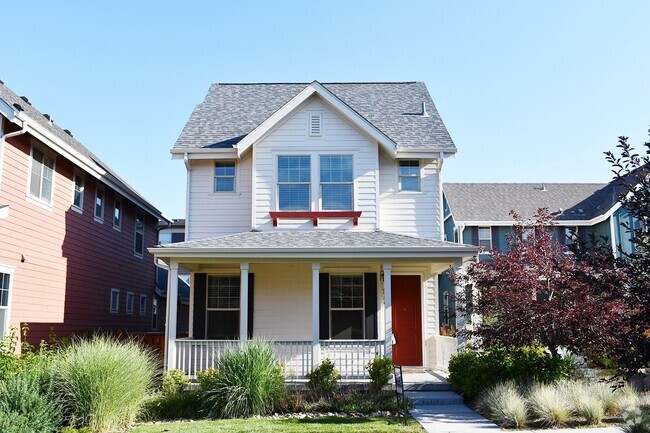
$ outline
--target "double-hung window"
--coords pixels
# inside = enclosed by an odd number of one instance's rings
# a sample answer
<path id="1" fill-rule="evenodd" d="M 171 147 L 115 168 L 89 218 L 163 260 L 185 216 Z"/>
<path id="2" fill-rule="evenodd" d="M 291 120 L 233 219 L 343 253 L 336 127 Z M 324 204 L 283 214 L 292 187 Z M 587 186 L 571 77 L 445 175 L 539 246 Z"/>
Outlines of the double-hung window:
<path id="1" fill-rule="evenodd" d="M 235 192 L 235 161 L 218 161 L 215 163 L 214 184 L 214 192 Z"/>
<path id="2" fill-rule="evenodd" d="M 322 210 L 353 210 L 353 159 L 351 155 L 324 155 L 320 157 L 320 176 L 321 198 L 321 206 Z"/>
<path id="3" fill-rule="evenodd" d="M 75 172 L 73 176 L 74 189 L 73 194 L 73 207 L 80 211 L 83 209 L 84 187 L 84 174 Z"/>
<path id="4" fill-rule="evenodd" d="M 206 337 L 209 339 L 225 339 L 230 340 L 239 338 L 240 293 L 240 276 L 225 276 L 209 275 L 207 279 L 207 328 Z"/>
<path id="5" fill-rule="evenodd" d="M 32 148 L 32 162 L 29 191 L 30 195 L 37 199 L 50 204 L 52 203 L 54 171 L 54 160 L 36 148 Z"/>
<path id="6" fill-rule="evenodd" d="M 491 227 L 478 227 L 478 234 L 479 246 L 483 248 L 484 251 L 490 251 L 492 248 L 492 240 Z"/>
<path id="7" fill-rule="evenodd" d="M 147 304 L 147 295 L 141 294 L 140 296 L 139 313 L 140 315 L 144 315 L 146 314 Z"/>
<path id="8" fill-rule="evenodd" d="M 129 314 L 133 314 L 134 306 L 134 293 L 132 292 L 127 292 L 126 297 L 126 313 Z"/>
<path id="9" fill-rule="evenodd" d="M 360 339 L 364 338 L 364 286 L 363 275 L 332 275 L 330 278 L 330 337 L 333 339 Z"/>
<path id="10" fill-rule="evenodd" d="M 311 183 L 310 156 L 278 156 L 278 210 L 285 211 L 306 211 L 310 210 L 311 197 L 310 193 Z"/>
<path id="11" fill-rule="evenodd" d="M 118 313 L 119 311 L 119 297 L 120 293 L 119 289 L 117 289 L 113 288 L 112 290 L 111 288 L 110 310 L 111 313 Z"/>
<path id="12" fill-rule="evenodd" d="M 575 227 L 566 227 L 564 228 L 565 234 L 565 245 L 571 245 L 577 240 L 578 232 L 578 228 L 574 226 Z"/>
<path id="13" fill-rule="evenodd" d="M 96 191 L 95 204 L 94 211 L 94 215 L 95 219 L 99 221 L 103 221 L 104 217 L 105 199 L 105 192 L 103 187 L 97 184 Z"/>
<path id="14" fill-rule="evenodd" d="M 122 222 L 122 198 L 116 194 L 114 200 L 113 223 L 114 228 L 121 228 Z"/>
<path id="15" fill-rule="evenodd" d="M 399 187 L 400 191 L 421 191 L 420 178 L 420 164 L 418 160 L 399 160 Z"/>
<path id="16" fill-rule="evenodd" d="M 145 227 L 144 214 L 138 210 L 136 213 L 135 227 L 134 248 L 134 254 L 140 257 L 142 257 L 144 249 L 144 233 Z"/>

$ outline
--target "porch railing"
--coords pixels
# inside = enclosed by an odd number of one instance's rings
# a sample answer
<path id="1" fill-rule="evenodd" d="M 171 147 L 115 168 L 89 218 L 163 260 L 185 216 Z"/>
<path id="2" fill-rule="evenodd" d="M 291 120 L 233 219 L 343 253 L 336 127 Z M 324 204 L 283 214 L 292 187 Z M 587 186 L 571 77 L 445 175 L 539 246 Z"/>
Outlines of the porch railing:
<path id="1" fill-rule="evenodd" d="M 366 377 L 366 366 L 371 359 L 384 354 L 384 340 L 320 340 L 321 350 L 320 356 L 322 360 L 328 358 L 332 360 L 339 371 L 343 379 L 358 379 Z M 175 341 L 176 353 L 176 368 L 186 372 L 190 378 L 196 378 L 196 372 L 215 367 L 217 361 L 229 347 L 239 344 L 239 341 L 221 340 L 207 340 L 179 339 Z M 283 367 L 284 373 L 287 379 L 304 379 L 312 368 L 312 341 L 273 341 L 273 347 Z"/>
<path id="2" fill-rule="evenodd" d="M 435 337 L 436 351 L 436 363 L 437 367 L 447 370 L 451 356 L 457 354 L 457 347 L 458 343 L 456 337 L 438 336 Z"/>

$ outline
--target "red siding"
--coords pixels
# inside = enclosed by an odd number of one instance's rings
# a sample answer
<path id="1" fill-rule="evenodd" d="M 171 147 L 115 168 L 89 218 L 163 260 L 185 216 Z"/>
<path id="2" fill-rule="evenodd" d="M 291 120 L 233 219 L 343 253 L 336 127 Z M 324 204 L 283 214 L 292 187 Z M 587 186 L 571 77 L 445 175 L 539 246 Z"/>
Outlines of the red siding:
<path id="1" fill-rule="evenodd" d="M 101 329 L 108 330 L 151 331 L 151 310 L 155 284 L 155 269 L 152 256 L 146 250 L 157 243 L 157 218 L 142 211 L 145 216 L 145 252 L 142 258 L 134 257 L 135 216 L 136 204 L 122 198 L 122 230 L 114 230 L 112 222 L 115 192 L 105 186 L 105 208 L 103 224 L 94 220 L 94 204 L 97 181 L 86 173 L 82 214 L 71 208 L 74 166 L 71 162 L 60 156 L 56 156 L 53 201 L 52 211 L 45 209 L 29 201 L 27 195 L 31 137 L 27 134 L 10 139 L 5 145 L 1 171 L 0 204 L 10 204 L 9 218 L 0 219 L 0 237 L 3 246 L 0 252 L 0 264 L 15 267 L 11 313 L 11 323 L 14 327 L 27 322 L 31 328 L 30 339 L 36 341 L 47 336 L 52 325 L 58 336 Z M 111 288 L 120 289 L 120 313 L 110 313 L 110 300 Z M 131 291 L 135 294 L 133 314 L 126 315 L 126 291 Z M 140 294 L 148 295 L 146 314 L 139 315 Z"/>

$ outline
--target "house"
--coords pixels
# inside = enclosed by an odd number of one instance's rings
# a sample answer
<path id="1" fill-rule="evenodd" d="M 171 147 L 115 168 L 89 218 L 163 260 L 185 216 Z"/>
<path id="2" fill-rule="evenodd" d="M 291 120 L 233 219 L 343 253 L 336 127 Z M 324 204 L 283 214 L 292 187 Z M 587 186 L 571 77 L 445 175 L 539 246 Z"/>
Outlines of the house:
<path id="1" fill-rule="evenodd" d="M 490 250 L 504 250 L 507 245 L 506 235 L 512 232 L 513 218 L 509 211 L 514 210 L 523 218 L 530 218 L 541 208 L 547 208 L 555 215 L 556 223 L 554 237 L 559 243 L 570 246 L 577 236 L 588 241 L 591 235 L 608 242 L 614 253 L 620 255 L 620 251 L 631 252 L 633 247 L 629 235 L 621 225 L 624 220 L 633 226 L 634 222 L 617 200 L 621 189 L 616 180 L 607 184 L 589 183 L 444 183 L 445 229 L 446 238 L 460 243 L 480 246 L 483 252 L 479 257 L 487 257 Z M 455 328 L 455 307 L 452 295 L 456 290 L 447 277 L 442 274 L 439 283 L 441 329 Z"/>
<path id="2" fill-rule="evenodd" d="M 0 220 L 0 337 L 6 335 L 9 327 L 29 324 L 29 338 L 34 343 L 47 338 L 52 328 L 58 337 L 97 330 L 148 331 L 152 329 L 152 302 L 155 286 L 155 265 L 148 249 L 156 244 L 158 222 L 162 217 L 161 213 L 122 179 L 68 131 L 56 124 L 50 115 L 39 112 L 27 98 L 19 96 L 0 81 L 0 205 L 2 216 Z"/>
<path id="3" fill-rule="evenodd" d="M 433 368 L 444 365 L 457 346 L 456 339 L 438 336 L 437 276 L 451 266 L 460 266 L 478 252 L 476 247 L 444 241 L 441 171 L 445 160 L 457 151 L 423 83 L 313 83 L 307 84 L 214 84 L 192 114 L 171 152 L 172 157 L 183 161 L 187 170 L 186 241 L 149 249 L 170 271 L 167 310 L 166 368 L 181 368 L 193 377 L 197 371 L 214 365 L 215 358 L 233 341 L 244 342 L 251 338 L 271 339 L 288 375 L 300 379 L 327 357 L 333 361 L 345 379 L 363 378 L 368 360 L 382 354 L 391 357 L 397 364 Z M 175 338 L 179 270 L 190 272 L 189 338 Z"/>

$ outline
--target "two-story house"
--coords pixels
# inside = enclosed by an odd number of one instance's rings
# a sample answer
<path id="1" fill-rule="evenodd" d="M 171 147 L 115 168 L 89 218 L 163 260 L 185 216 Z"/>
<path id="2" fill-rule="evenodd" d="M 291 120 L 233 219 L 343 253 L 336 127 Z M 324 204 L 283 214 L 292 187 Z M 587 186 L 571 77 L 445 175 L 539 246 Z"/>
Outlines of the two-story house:
<path id="1" fill-rule="evenodd" d="M 186 241 L 149 250 L 170 268 L 167 309 L 166 368 L 181 368 L 193 376 L 197 370 L 209 367 L 229 343 L 254 338 L 272 339 L 287 374 L 301 378 L 324 359 L 331 359 L 345 378 L 363 378 L 368 360 L 379 355 L 391 356 L 397 364 L 437 368 L 455 348 L 456 341 L 438 337 L 438 275 L 450 266 L 459 266 L 478 252 L 476 247 L 443 241 L 442 170 L 444 160 L 457 152 L 423 82 L 322 84 L 315 81 L 310 84 L 213 84 L 204 100 L 195 109 L 172 150 L 173 158 L 182 159 L 187 169 Z M 189 339 L 176 339 L 177 274 L 181 268 L 190 272 Z"/>
<path id="2" fill-rule="evenodd" d="M 47 338 L 52 327 L 58 337 L 97 330 L 130 331 L 150 331 L 152 327 L 152 302 L 155 286 L 155 266 L 148 248 L 156 244 L 157 226 L 162 214 L 88 149 L 73 137 L 71 132 L 58 126 L 50 115 L 41 113 L 24 97 L 20 97 L 0 81 L 0 215 L 0 327 L 0 339 L 11 326 L 19 327 L 26 322 L 30 326 L 29 338 L 33 344 Z"/>

